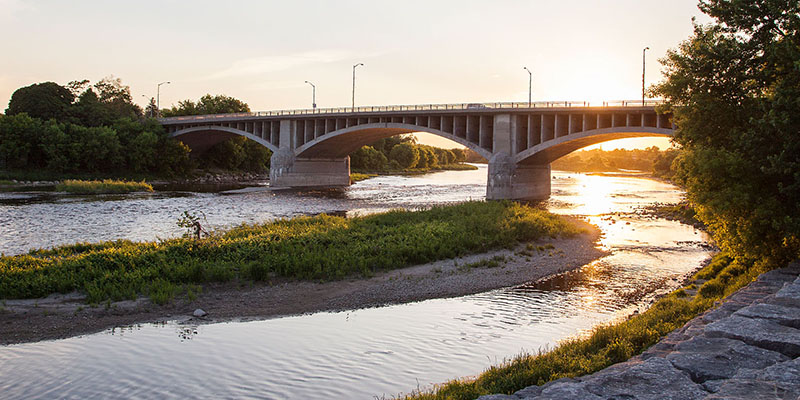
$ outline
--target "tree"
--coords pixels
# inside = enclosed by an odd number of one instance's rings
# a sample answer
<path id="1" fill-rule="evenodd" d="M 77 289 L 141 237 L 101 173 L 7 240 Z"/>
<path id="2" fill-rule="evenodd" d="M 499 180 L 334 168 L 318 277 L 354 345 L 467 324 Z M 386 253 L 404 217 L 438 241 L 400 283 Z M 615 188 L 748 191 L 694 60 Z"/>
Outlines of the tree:
<path id="1" fill-rule="evenodd" d="M 94 84 L 94 88 L 97 92 L 97 96 L 100 102 L 106 107 L 113 118 L 139 118 L 144 114 L 138 105 L 133 104 L 129 86 L 122 84 L 121 78 L 116 78 L 111 75 Z"/>
<path id="2" fill-rule="evenodd" d="M 720 246 L 736 256 L 782 263 L 800 255 L 800 90 L 800 3 L 793 1 L 761 0 L 702 0 L 699 8 L 716 20 L 709 26 L 695 25 L 693 36 L 663 58 L 666 80 L 653 88 L 653 94 L 663 96 L 667 101 L 663 108 L 671 112 L 678 127 L 675 140 L 683 149 L 676 161 L 678 181 L 686 188 L 689 199 L 696 205 L 699 217 L 708 225 Z"/>
<path id="3" fill-rule="evenodd" d="M 68 82 L 65 87 L 71 92 L 74 98 L 78 98 L 86 89 L 91 81 L 84 79 L 83 80 L 77 81 L 78 80 Z"/>
<path id="4" fill-rule="evenodd" d="M 32 118 L 25 113 L 16 115 L 0 117 L 0 167 L 15 169 L 20 169 L 40 167 L 45 165 L 45 158 L 41 151 L 42 132 L 44 123 L 40 120 Z"/>
<path id="5" fill-rule="evenodd" d="M 369 171 L 380 171 L 385 169 L 388 163 L 388 161 L 385 155 L 371 146 L 363 146 L 349 155 L 350 157 L 351 168 L 358 170 Z"/>
<path id="6" fill-rule="evenodd" d="M 169 109 L 162 110 L 162 116 L 169 117 L 191 115 L 220 114 L 250 112 L 249 106 L 243 101 L 224 95 L 214 95 L 206 94 L 199 99 L 196 103 L 189 99 L 179 102 L 177 107 L 175 106 Z"/>
<path id="7" fill-rule="evenodd" d="M 74 96 L 70 90 L 53 82 L 44 82 L 35 84 L 18 89 L 12 94 L 6 113 L 8 115 L 13 115 L 25 113 L 32 117 L 46 120 L 51 119 L 62 120 L 67 116 L 69 108 L 74 100 Z"/>
<path id="8" fill-rule="evenodd" d="M 393 147 L 399 144 L 403 143 L 416 144 L 416 138 L 412 135 L 397 135 L 387 138 L 381 139 L 371 144 L 372 147 L 381 152 L 388 158 L 390 157 L 390 153 Z"/>
<path id="9" fill-rule="evenodd" d="M 392 147 L 390 154 L 389 159 L 397 162 L 404 169 L 415 167 L 420 157 L 418 149 L 412 143 L 401 143 Z"/>
<path id="10" fill-rule="evenodd" d="M 100 100 L 94 91 L 90 88 L 85 91 L 79 96 L 78 100 L 72 107 L 70 113 L 72 117 L 70 121 L 80 125 L 94 127 L 108 125 L 112 122 L 112 115 L 110 111 Z"/>
<path id="11" fill-rule="evenodd" d="M 158 109 L 157 105 L 156 100 L 155 98 L 151 97 L 145 110 L 145 116 L 150 118 L 154 118 L 158 117 Z"/>

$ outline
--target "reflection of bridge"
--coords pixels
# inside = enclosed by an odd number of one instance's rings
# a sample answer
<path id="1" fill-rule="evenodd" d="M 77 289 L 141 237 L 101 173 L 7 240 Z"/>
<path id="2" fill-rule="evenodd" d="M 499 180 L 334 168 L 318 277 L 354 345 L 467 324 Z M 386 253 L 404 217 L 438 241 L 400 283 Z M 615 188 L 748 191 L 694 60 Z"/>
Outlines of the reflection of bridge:
<path id="1" fill-rule="evenodd" d="M 402 133 L 425 132 L 449 139 L 467 147 L 489 160 L 487 199 L 546 199 L 550 193 L 550 163 L 575 150 L 597 143 L 623 138 L 672 135 L 673 129 L 669 116 L 655 113 L 655 104 L 630 101 L 597 105 L 573 102 L 522 103 L 392 106 L 283 111 L 162 118 L 161 122 L 172 136 L 187 144 L 195 154 L 203 152 L 217 143 L 237 135 L 256 141 L 273 151 L 270 174 L 270 186 L 278 187 L 349 186 L 349 154 L 362 146 L 383 138 Z"/>

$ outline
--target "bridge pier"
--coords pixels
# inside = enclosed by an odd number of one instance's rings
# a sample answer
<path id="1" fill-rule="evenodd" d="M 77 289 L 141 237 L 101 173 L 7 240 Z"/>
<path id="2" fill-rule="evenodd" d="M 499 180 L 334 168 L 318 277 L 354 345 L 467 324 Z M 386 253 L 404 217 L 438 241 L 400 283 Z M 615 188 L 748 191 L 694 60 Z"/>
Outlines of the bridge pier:
<path id="1" fill-rule="evenodd" d="M 294 138 L 293 132 L 294 124 L 289 120 L 280 120 L 280 148 L 272 156 L 270 160 L 270 187 L 279 188 L 326 187 L 350 186 L 350 161 L 349 156 L 342 158 L 327 158 L 323 159 L 309 158 L 297 158 L 292 145 Z"/>
<path id="2" fill-rule="evenodd" d="M 279 188 L 324 187 L 350 186 L 350 162 L 349 157 L 342 159 L 287 159 L 275 153 L 271 158 L 270 175 L 270 187 Z"/>
<path id="3" fill-rule="evenodd" d="M 487 186 L 487 200 L 545 200 L 549 198 L 551 189 L 551 169 L 549 164 L 541 165 L 518 165 L 508 153 L 502 152 L 495 155 L 489 160 Z"/>
<path id="4" fill-rule="evenodd" d="M 518 133 L 521 129 L 518 119 L 513 118 L 511 114 L 496 114 L 493 123 L 494 129 L 492 146 L 494 153 L 488 162 L 487 200 L 544 200 L 550 197 L 550 164 L 536 165 L 522 165 L 517 163 L 512 155 L 519 151 L 517 141 Z"/>

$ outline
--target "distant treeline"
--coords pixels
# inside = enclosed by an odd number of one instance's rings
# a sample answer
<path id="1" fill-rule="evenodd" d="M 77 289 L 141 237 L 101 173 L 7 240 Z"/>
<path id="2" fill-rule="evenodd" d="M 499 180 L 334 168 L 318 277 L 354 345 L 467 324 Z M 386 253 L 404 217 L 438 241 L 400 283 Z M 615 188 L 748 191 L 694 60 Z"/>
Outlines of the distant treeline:
<path id="1" fill-rule="evenodd" d="M 4 170 L 3 176 L 11 178 L 18 175 L 46 177 L 63 177 L 82 175 L 142 178 L 156 176 L 187 177 L 197 168 L 233 171 L 262 172 L 268 170 L 271 154 L 268 149 L 243 137 L 230 138 L 195 157 L 190 157 L 191 149 L 179 141 L 171 139 L 154 117 L 250 112 L 248 104 L 230 96 L 206 94 L 196 101 L 184 100 L 168 109 L 158 110 L 154 98 L 144 110 L 132 102 L 131 91 L 119 78 L 107 77 L 91 86 L 89 80 L 73 81 L 63 86 L 53 82 L 36 83 L 14 91 L 5 115 L 0 114 L 0 170 Z M 351 167 L 356 170 L 373 171 L 395 171 L 455 168 L 466 159 L 466 151 L 458 149 L 443 149 L 417 144 L 412 135 L 399 135 L 361 148 L 351 155 Z"/>
<path id="2" fill-rule="evenodd" d="M 168 138 L 163 128 L 153 117 L 159 115 L 153 98 L 145 110 L 132 102 L 130 89 L 117 78 L 108 77 L 90 86 L 88 80 L 74 81 L 62 86 L 53 82 L 38 83 L 18 89 L 12 96 L 5 115 L 0 115 L 0 169 L 16 171 L 34 171 L 41 175 L 56 175 L 87 174 L 117 176 L 187 176 L 196 168 L 214 168 L 260 172 L 269 169 L 270 150 L 243 138 L 236 138 L 221 143 L 199 157 L 189 158 L 190 149 L 181 142 Z M 190 100 L 181 101 L 178 106 L 164 111 L 164 115 L 189 115 L 201 113 L 223 113 L 249 111 L 248 105 L 232 97 L 204 95 L 197 103 Z"/>
<path id="3" fill-rule="evenodd" d="M 672 163 L 679 153 L 678 149 L 670 149 L 663 151 L 654 146 L 644 149 L 635 149 L 631 150 L 619 149 L 608 151 L 597 149 L 574 152 L 557 160 L 551 164 L 553 169 L 565 171 L 584 172 L 614 172 L 624 170 L 632 170 L 650 172 L 659 177 L 670 178 L 673 174 Z"/>
<path id="4" fill-rule="evenodd" d="M 374 172 L 435 169 L 440 168 L 451 168 L 455 164 L 466 162 L 466 152 L 461 149 L 446 149 L 417 144 L 414 135 L 400 135 L 380 140 L 370 145 L 364 146 L 352 153 L 350 162 L 352 170 Z"/>

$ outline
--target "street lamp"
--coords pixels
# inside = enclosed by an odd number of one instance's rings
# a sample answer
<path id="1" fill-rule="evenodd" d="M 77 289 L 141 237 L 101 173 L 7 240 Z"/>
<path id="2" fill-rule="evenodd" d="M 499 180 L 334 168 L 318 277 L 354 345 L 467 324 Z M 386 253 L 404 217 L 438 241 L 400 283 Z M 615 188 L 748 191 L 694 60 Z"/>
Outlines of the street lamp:
<path id="1" fill-rule="evenodd" d="M 642 79 L 642 106 L 646 105 L 645 104 L 645 64 L 646 60 L 645 55 L 646 51 L 649 50 L 649 47 L 645 47 L 643 50 L 643 55 L 642 62 L 643 66 Z"/>
<path id="2" fill-rule="evenodd" d="M 532 74 L 530 70 L 526 67 L 522 67 L 529 73 L 529 89 L 528 108 L 532 107 L 531 106 L 531 102 L 532 84 Z"/>
<path id="3" fill-rule="evenodd" d="M 164 84 L 171 84 L 171 82 L 167 81 L 163 82 L 162 82 L 157 85 L 157 113 L 159 117 L 160 115 L 160 86 Z"/>
<path id="4" fill-rule="evenodd" d="M 355 86 L 356 68 L 359 66 L 364 66 L 364 64 L 362 63 L 358 63 L 354 65 L 353 64 L 353 68 L 352 89 L 352 112 L 355 112 Z"/>
<path id="5" fill-rule="evenodd" d="M 311 82 L 306 80 L 305 83 L 311 85 L 312 89 L 312 109 L 316 109 L 315 94 L 315 85 Z"/>

